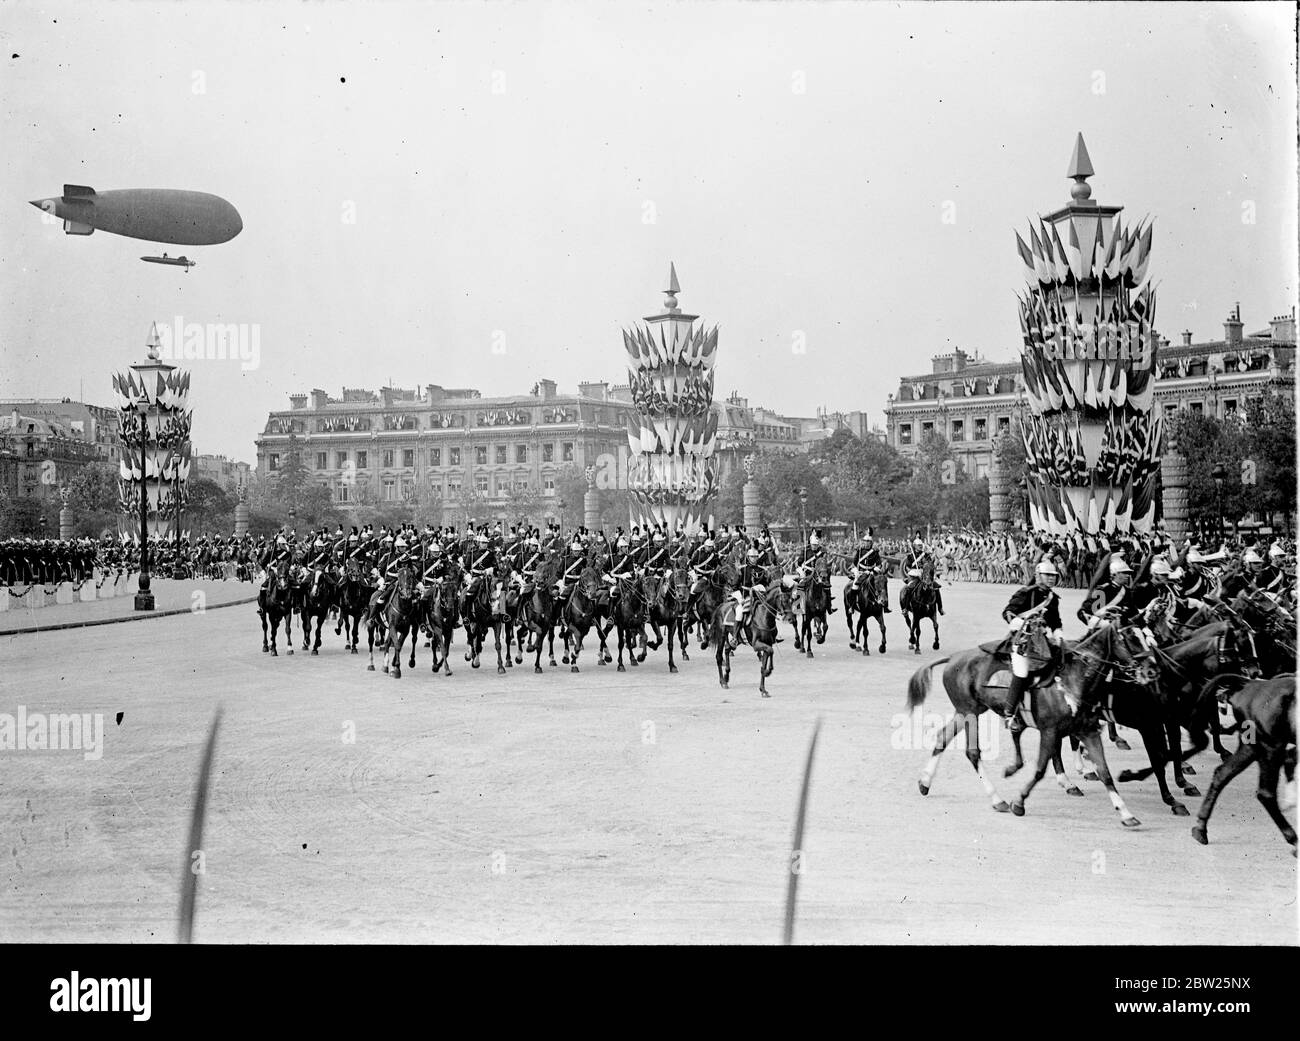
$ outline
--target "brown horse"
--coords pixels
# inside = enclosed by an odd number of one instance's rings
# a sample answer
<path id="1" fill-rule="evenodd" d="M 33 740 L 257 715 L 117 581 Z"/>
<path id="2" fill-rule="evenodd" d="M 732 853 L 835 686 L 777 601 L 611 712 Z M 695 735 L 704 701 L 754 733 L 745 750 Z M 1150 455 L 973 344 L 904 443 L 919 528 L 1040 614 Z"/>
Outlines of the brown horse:
<path id="1" fill-rule="evenodd" d="M 1228 699 L 1228 703 L 1242 730 L 1242 740 L 1236 751 L 1216 769 L 1192 830 L 1193 837 L 1202 845 L 1208 844 L 1207 826 L 1215 804 L 1224 787 L 1252 762 L 1259 762 L 1259 784 L 1256 796 L 1296 854 L 1297 834 L 1278 807 L 1276 790 L 1280 772 L 1285 768 L 1289 776 L 1294 777 L 1296 733 L 1296 686 L 1294 673 L 1269 679 L 1249 681 Z M 1218 682 L 1212 682 L 1206 690 L 1214 690 Z"/>
<path id="2" fill-rule="evenodd" d="M 863 655 L 870 656 L 867 621 L 874 617 L 880 629 L 881 640 L 878 649 L 883 655 L 887 649 L 884 604 L 877 585 L 878 577 L 867 573 L 855 573 L 844 588 L 843 599 L 849 634 L 849 647 L 853 650 L 861 649 Z"/>
<path id="3" fill-rule="evenodd" d="M 765 684 L 766 677 L 772 673 L 774 666 L 774 644 L 781 641 L 777 633 L 778 616 L 788 608 L 786 604 L 788 593 L 784 583 L 777 583 L 762 593 L 753 593 L 753 605 L 744 624 L 738 623 L 735 614 L 738 605 L 729 596 L 715 609 L 711 632 L 716 648 L 715 653 L 721 687 L 728 690 L 731 668 L 731 657 L 741 636 L 753 647 L 760 663 L 760 676 L 759 691 L 762 697 L 770 697 Z"/>
<path id="4" fill-rule="evenodd" d="M 1086 640 L 1065 648 L 1061 666 L 1047 683 L 1041 680 L 1027 692 L 1031 714 L 1028 721 L 1041 732 L 1036 771 L 1010 805 L 998 794 L 981 760 L 978 717 L 991 708 L 1005 715 L 1010 672 L 1004 662 L 980 649 L 967 650 L 924 666 L 913 675 L 908 686 L 908 706 L 911 711 L 923 704 L 930 690 L 932 669 L 944 664 L 943 684 L 956 713 L 937 736 L 935 747 L 917 785 L 922 795 L 928 794 L 942 753 L 959 732 L 966 733 L 966 755 L 991 800 L 994 811 L 1024 815 L 1024 803 L 1045 772 L 1063 737 L 1077 734 L 1092 757 L 1124 826 L 1135 827 L 1140 823 L 1123 802 L 1107 767 L 1098 725 L 1101 714 L 1101 688 L 1110 670 L 1127 666 L 1129 659 L 1106 628 Z"/>

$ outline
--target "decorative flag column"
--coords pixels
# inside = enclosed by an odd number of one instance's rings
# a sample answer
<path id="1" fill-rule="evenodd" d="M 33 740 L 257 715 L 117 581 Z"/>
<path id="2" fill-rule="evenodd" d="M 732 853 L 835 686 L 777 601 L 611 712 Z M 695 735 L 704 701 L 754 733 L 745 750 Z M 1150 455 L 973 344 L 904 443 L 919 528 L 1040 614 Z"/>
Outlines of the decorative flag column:
<path id="1" fill-rule="evenodd" d="M 698 316 L 682 314 L 675 296 L 681 291 L 672 265 L 663 313 L 643 319 L 645 324 L 622 332 L 629 359 L 629 379 L 635 411 L 628 419 L 630 523 L 644 527 L 662 524 L 670 531 L 698 532 L 705 518 L 705 508 L 716 487 L 716 473 L 710 462 L 715 450 L 718 417 L 712 409 L 718 331 L 716 326 L 709 332 L 692 328 Z"/>
<path id="2" fill-rule="evenodd" d="M 153 604 L 148 567 L 148 539 L 175 534 L 170 525 L 178 524 L 178 504 L 183 507 L 191 462 L 189 437 L 192 417 L 188 406 L 189 374 L 159 360 L 159 337 L 155 323 L 148 341 L 148 361 L 131 365 L 132 374 L 112 376 L 113 388 L 118 401 L 120 429 L 123 448 L 119 477 L 119 491 L 123 535 L 135 532 L 141 548 L 140 589 L 136 599 L 138 610 L 152 610 Z"/>
<path id="3" fill-rule="evenodd" d="M 1117 217 L 1123 207 L 1097 205 L 1085 180 L 1094 173 L 1082 136 L 1078 135 L 1068 174 L 1074 181 L 1071 204 L 1029 225 L 1030 245 L 1016 234 L 1017 247 L 1026 269 L 1029 290 L 1020 300 L 1022 367 L 1029 410 L 1022 427 L 1027 453 L 1026 482 L 1032 528 L 1047 532 L 1148 532 L 1154 524 L 1163 417 L 1152 411 L 1158 341 L 1155 325 L 1155 290 L 1143 284 L 1151 252 L 1152 226 L 1144 221 L 1125 231 Z"/>

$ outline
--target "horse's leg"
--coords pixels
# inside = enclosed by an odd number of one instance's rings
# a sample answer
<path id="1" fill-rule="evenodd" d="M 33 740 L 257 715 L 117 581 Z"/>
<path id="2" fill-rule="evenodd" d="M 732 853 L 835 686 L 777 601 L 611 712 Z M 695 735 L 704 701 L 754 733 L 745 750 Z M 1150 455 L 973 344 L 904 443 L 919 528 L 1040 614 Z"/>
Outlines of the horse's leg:
<path id="1" fill-rule="evenodd" d="M 291 624 L 293 616 L 293 611 L 291 607 L 283 617 L 285 628 L 286 650 L 286 655 L 292 656 L 294 652 L 292 641 L 291 628 Z"/>
<path id="2" fill-rule="evenodd" d="M 1038 782 L 1043 778 L 1049 764 L 1057 753 L 1062 739 L 1055 726 L 1047 725 L 1040 727 L 1040 740 L 1035 770 L 1021 791 L 1012 799 L 1011 810 L 1017 816 L 1023 816 L 1025 812 L 1025 802 Z"/>
<path id="3" fill-rule="evenodd" d="M 960 729 L 963 713 L 957 712 L 936 735 L 934 748 L 918 782 L 919 791 L 923 796 L 928 794 L 941 757 L 946 748 Z"/>
<path id="4" fill-rule="evenodd" d="M 966 739 L 966 749 L 965 754 L 975 771 L 990 800 L 992 808 L 997 812 L 1003 813 L 1008 811 L 1008 804 L 998 793 L 983 762 L 979 736 L 979 713 L 965 714 L 963 721 L 963 729 Z"/>
<path id="5" fill-rule="evenodd" d="M 552 668 L 557 665 L 554 654 L 554 637 L 555 639 L 554 625 L 551 625 L 547 631 L 548 654 L 549 664 Z"/>
<path id="6" fill-rule="evenodd" d="M 277 640 L 279 623 L 279 617 L 272 613 L 270 620 L 270 654 L 273 656 L 278 656 L 278 652 L 276 644 Z"/>
<path id="7" fill-rule="evenodd" d="M 647 654 L 647 639 L 644 622 L 637 629 L 636 636 L 639 643 L 639 652 L 636 657 L 631 657 L 630 660 L 633 666 L 645 661 Z"/>
<path id="8" fill-rule="evenodd" d="M 940 650 L 939 629 L 939 624 L 937 620 L 937 615 L 932 614 L 930 617 L 933 629 L 933 637 L 932 650 Z M 918 628 L 918 638 L 919 636 L 919 626 Z"/>
<path id="9" fill-rule="evenodd" d="M 617 645 L 617 672 L 626 672 L 623 660 L 623 654 L 625 638 L 625 628 L 621 625 L 616 625 Z M 629 657 L 631 657 L 632 649 L 629 645 Z"/>
<path id="10" fill-rule="evenodd" d="M 679 627 L 678 636 L 682 661 L 689 661 L 688 644 L 689 646 L 689 618 L 682 616 L 676 621 Z"/>
<path id="11" fill-rule="evenodd" d="M 266 613 L 263 609 L 259 608 L 258 612 L 261 623 L 263 638 L 263 644 L 262 649 L 263 653 L 269 653 L 269 646 L 267 638 L 267 620 Z"/>
<path id="12" fill-rule="evenodd" d="M 762 697 L 766 698 L 771 697 L 766 687 L 765 680 L 772 670 L 773 651 L 769 644 L 759 644 L 756 651 L 760 668 L 760 676 L 759 691 Z"/>
<path id="13" fill-rule="evenodd" d="M 815 656 L 812 649 L 813 635 L 813 616 L 805 613 L 803 623 L 803 640 L 805 656 L 810 659 Z"/>
<path id="14" fill-rule="evenodd" d="M 369 660 L 367 671 L 375 671 L 374 658 L 375 631 L 376 627 L 374 619 L 368 612 L 366 622 L 368 638 Z"/>
<path id="15" fill-rule="evenodd" d="M 1017 714 L 1010 722 L 1008 728 L 1012 741 L 1015 759 L 1013 763 L 1006 765 L 1003 774 L 1004 778 L 1009 778 L 1023 768 L 1024 764 L 1021 745 L 1021 738 L 1026 727 L 1021 719 Z"/>
<path id="16" fill-rule="evenodd" d="M 1217 767 L 1213 775 L 1207 792 L 1198 810 L 1197 821 L 1192 830 L 1193 837 L 1202 845 L 1208 845 L 1207 826 L 1215 804 L 1223 789 L 1256 758 L 1257 745 L 1243 742 L 1231 756 Z"/>
<path id="17" fill-rule="evenodd" d="M 886 627 L 883 608 L 882 608 L 876 618 L 879 624 L 881 639 L 878 650 L 881 654 L 886 653 L 887 647 Z"/>
<path id="18" fill-rule="evenodd" d="M 1148 719 L 1145 726 L 1138 728 L 1147 752 L 1152 771 L 1158 782 L 1162 800 L 1176 816 L 1188 816 L 1188 809 L 1172 795 L 1166 777 L 1166 767 L 1170 758 L 1165 731 L 1160 721 Z"/>
<path id="19" fill-rule="evenodd" d="M 507 672 L 502 659 L 502 637 L 503 623 L 499 620 L 495 620 L 493 624 L 494 639 L 496 652 L 498 661 L 498 674 L 503 675 Z M 506 655 L 509 659 L 509 647 L 507 642 L 506 651 Z"/>
<path id="20" fill-rule="evenodd" d="M 667 648 L 669 668 L 669 673 L 678 673 L 678 668 L 675 662 L 674 635 L 674 630 L 676 627 L 676 621 L 675 617 L 670 615 L 665 626 L 665 634 L 667 641 Z"/>
<path id="21" fill-rule="evenodd" d="M 1116 724 L 1113 720 L 1108 721 L 1108 736 L 1111 741 L 1118 749 L 1127 751 L 1131 748 L 1130 744 L 1124 739 L 1118 735 Z"/>
<path id="22" fill-rule="evenodd" d="M 1101 780 L 1106 787 L 1114 807 L 1121 815 L 1122 824 L 1126 827 L 1136 827 L 1141 823 L 1127 808 L 1115 785 L 1105 758 L 1104 747 L 1099 730 L 1090 730 L 1081 736 L 1082 743 L 1086 749 Z"/>
<path id="23" fill-rule="evenodd" d="M 445 626 L 439 628 L 439 638 L 441 646 L 443 675 L 448 676 L 452 676 L 452 671 L 450 668 L 450 649 L 454 626 Z"/>
<path id="24" fill-rule="evenodd" d="M 724 689 L 728 689 L 729 675 L 729 663 L 724 668 L 724 654 L 726 642 L 726 638 L 720 636 L 717 641 L 717 645 L 715 651 L 715 656 L 720 686 Z"/>
<path id="25" fill-rule="evenodd" d="M 1296 832 L 1281 812 L 1277 799 L 1277 786 L 1280 772 L 1286 756 L 1286 747 L 1266 749 L 1259 759 L 1259 784 L 1257 790 L 1257 798 L 1281 832 L 1285 840 L 1295 848 L 1297 842 Z"/>

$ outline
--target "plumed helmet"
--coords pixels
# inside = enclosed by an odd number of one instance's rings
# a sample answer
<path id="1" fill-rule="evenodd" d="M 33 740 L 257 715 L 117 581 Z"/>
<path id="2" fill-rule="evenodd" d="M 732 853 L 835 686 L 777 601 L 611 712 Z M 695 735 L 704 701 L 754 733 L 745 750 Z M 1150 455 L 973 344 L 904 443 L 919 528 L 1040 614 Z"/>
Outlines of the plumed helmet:
<path id="1" fill-rule="evenodd" d="M 399 534 L 394 543 L 394 549 L 405 549 L 407 545 L 405 538 Z"/>
<path id="2" fill-rule="evenodd" d="M 624 549 L 628 548 L 630 544 L 628 538 L 625 536 L 620 536 L 618 539 L 616 544 L 617 548 Z"/>
<path id="3" fill-rule="evenodd" d="M 1263 558 L 1253 549 L 1249 549 L 1243 556 L 1243 562 L 1247 564 L 1264 563 Z"/>
<path id="4" fill-rule="evenodd" d="M 434 540 L 429 546 L 428 551 L 435 556 L 441 554 L 442 550 L 441 544 Z"/>
<path id="5" fill-rule="evenodd" d="M 1125 560 L 1119 557 L 1114 557 L 1110 563 L 1109 567 L 1109 571 L 1112 576 L 1120 574 L 1131 574 L 1132 570 Z"/>
<path id="6" fill-rule="evenodd" d="M 1171 576 L 1172 570 L 1168 562 L 1161 558 L 1153 559 L 1150 569 L 1150 574 L 1154 577 L 1162 577 L 1167 578 Z"/>
<path id="7" fill-rule="evenodd" d="M 1189 564 L 1198 563 L 1204 563 L 1206 558 L 1198 549 L 1190 549 L 1187 553 L 1186 559 Z"/>
<path id="8" fill-rule="evenodd" d="M 1059 578 L 1059 572 L 1053 561 L 1047 558 L 1045 558 L 1036 565 L 1036 574 L 1041 575 L 1049 575 Z"/>
<path id="9" fill-rule="evenodd" d="M 821 540 L 817 533 L 813 532 L 810 536 L 809 541 L 810 545 L 815 546 L 820 545 Z"/>
<path id="10" fill-rule="evenodd" d="M 1279 543 L 1275 542 L 1270 547 L 1268 553 L 1269 557 L 1285 557 L 1285 552 Z"/>

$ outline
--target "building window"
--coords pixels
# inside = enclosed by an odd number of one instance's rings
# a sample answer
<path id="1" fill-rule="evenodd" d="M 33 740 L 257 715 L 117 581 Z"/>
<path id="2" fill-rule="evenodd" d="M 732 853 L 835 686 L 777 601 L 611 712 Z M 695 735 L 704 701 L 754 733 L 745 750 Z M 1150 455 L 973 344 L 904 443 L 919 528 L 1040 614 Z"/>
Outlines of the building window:
<path id="1" fill-rule="evenodd" d="M 1238 406 L 1237 399 L 1233 398 L 1224 399 L 1224 412 L 1225 416 L 1236 413 Z"/>
<path id="2" fill-rule="evenodd" d="M 408 468 L 413 468 L 415 464 L 415 453 L 414 449 L 403 449 L 403 467 Z"/>
<path id="3" fill-rule="evenodd" d="M 348 464 L 348 453 L 345 451 L 336 453 L 337 467 L 341 469 L 346 468 Z"/>
<path id="4" fill-rule="evenodd" d="M 517 476 L 514 482 L 514 491 L 518 493 L 527 493 L 530 489 L 530 480 L 525 476 Z"/>
<path id="5" fill-rule="evenodd" d="M 434 448 L 430 450 L 430 466 L 441 466 L 441 448 Z"/>
<path id="6" fill-rule="evenodd" d="M 461 462 L 461 451 L 459 447 L 451 447 L 449 450 L 449 464 L 453 466 L 459 466 Z"/>
<path id="7" fill-rule="evenodd" d="M 1198 401 L 1189 403 L 1188 407 L 1191 413 L 1195 415 L 1202 415 L 1204 411 L 1203 403 Z"/>
<path id="8" fill-rule="evenodd" d="M 279 469 L 279 454 L 271 453 L 268 458 L 268 469 L 274 471 Z"/>
<path id="9" fill-rule="evenodd" d="M 934 431 L 934 423 L 931 421 L 926 421 L 922 423 L 922 437 L 928 434 L 932 434 Z"/>
<path id="10" fill-rule="evenodd" d="M 337 491 L 336 498 L 339 503 L 345 503 L 349 502 L 350 491 L 348 483 L 344 482 L 340 482 L 337 486 Z"/>
<path id="11" fill-rule="evenodd" d="M 440 501 L 443 497 L 442 482 L 436 477 L 430 481 L 430 498 L 435 501 Z"/>
<path id="12" fill-rule="evenodd" d="M 368 455 L 367 451 L 359 450 L 357 454 L 357 469 L 368 469 Z"/>
<path id="13" fill-rule="evenodd" d="M 396 501 L 396 486 L 394 482 L 387 480 L 384 484 L 384 501 L 391 502 Z"/>
<path id="14" fill-rule="evenodd" d="M 562 462 L 572 462 L 574 459 L 574 444 L 571 442 L 566 442 L 562 444 Z"/>
<path id="15" fill-rule="evenodd" d="M 458 480 L 449 480 L 447 483 L 447 498 L 454 499 L 460 497 L 462 490 L 462 483 Z"/>
<path id="16" fill-rule="evenodd" d="M 912 423 L 904 423 L 899 425 L 899 441 L 900 445 L 908 445 L 912 444 Z"/>
<path id="17" fill-rule="evenodd" d="M 510 480 L 508 476 L 500 475 L 496 479 L 496 494 L 498 497 L 508 495 L 510 488 Z"/>
<path id="18" fill-rule="evenodd" d="M 951 433 L 950 440 L 958 442 L 965 440 L 964 427 L 964 420 L 953 420 L 951 424 Z"/>
<path id="19" fill-rule="evenodd" d="M 989 464 L 985 463 L 977 463 L 976 468 L 976 479 L 987 479 L 989 475 Z"/>
<path id="20" fill-rule="evenodd" d="M 507 461 L 507 445 L 497 445 L 495 448 L 495 462 L 498 464 L 505 464 Z"/>
<path id="21" fill-rule="evenodd" d="M 554 443 L 547 443 L 542 445 L 542 461 L 548 463 L 554 461 Z"/>
<path id="22" fill-rule="evenodd" d="M 516 446 L 515 458 L 517 463 L 524 464 L 528 463 L 528 450 L 527 445 L 520 444 Z"/>
<path id="23" fill-rule="evenodd" d="M 485 465 L 488 460 L 488 450 L 486 446 L 475 446 L 475 462 L 479 465 Z"/>
<path id="24" fill-rule="evenodd" d="M 390 449 L 385 449 L 382 454 L 382 464 L 383 468 L 392 468 L 394 465 L 394 451 Z"/>
<path id="25" fill-rule="evenodd" d="M 987 440 L 987 420 L 984 418 L 976 418 L 974 421 L 974 440 L 979 441 Z"/>
<path id="26" fill-rule="evenodd" d="M 316 452 L 316 469 L 323 470 L 327 468 L 327 452 Z"/>
<path id="27" fill-rule="evenodd" d="M 997 422 L 997 428 L 999 436 L 1009 433 L 1011 424 L 1010 417 L 1004 416 L 999 416 Z"/>
<path id="28" fill-rule="evenodd" d="M 410 478 L 403 478 L 401 484 L 401 493 L 403 501 L 410 501 L 414 495 L 414 481 Z"/>
<path id="29" fill-rule="evenodd" d="M 482 475 L 475 478 L 475 486 L 477 491 L 484 494 L 488 493 L 489 489 L 488 479 L 486 475 Z"/>
<path id="30" fill-rule="evenodd" d="M 554 496 L 556 491 L 555 484 L 555 480 L 554 476 L 546 476 L 543 480 L 543 493 L 547 496 Z"/>

